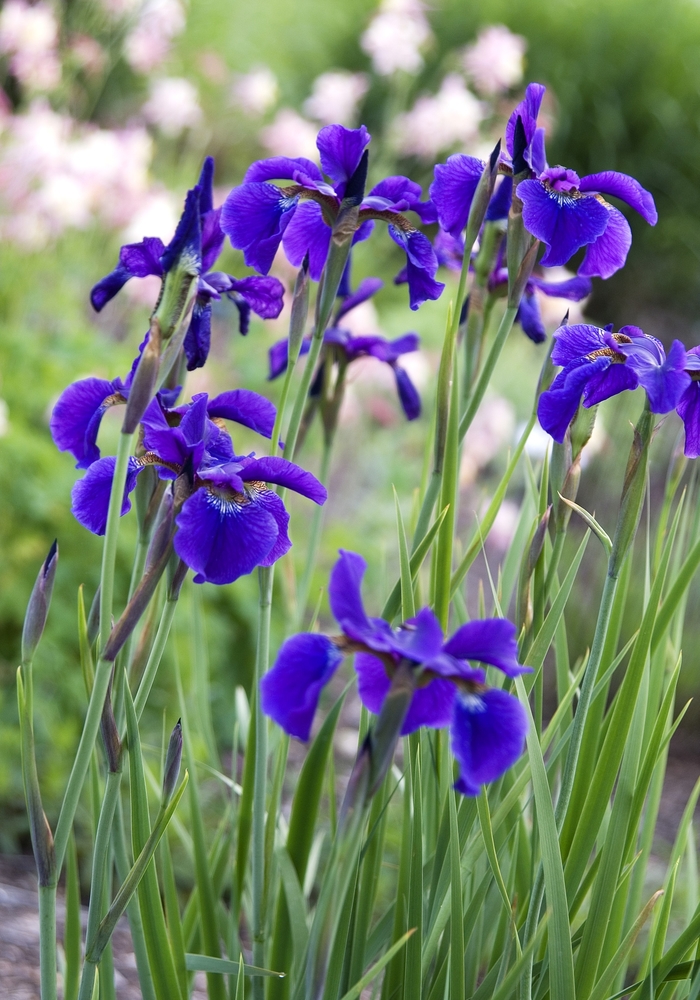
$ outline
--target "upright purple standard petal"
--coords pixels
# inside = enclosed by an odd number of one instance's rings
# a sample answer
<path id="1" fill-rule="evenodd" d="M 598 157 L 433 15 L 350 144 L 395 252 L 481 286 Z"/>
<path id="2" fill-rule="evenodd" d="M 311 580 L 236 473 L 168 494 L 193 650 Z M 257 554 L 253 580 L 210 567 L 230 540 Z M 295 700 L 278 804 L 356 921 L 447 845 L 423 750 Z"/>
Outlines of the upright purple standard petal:
<path id="1" fill-rule="evenodd" d="M 75 483 L 72 492 L 72 511 L 79 523 L 95 534 L 104 535 L 106 528 L 109 505 L 116 460 L 113 455 L 98 460 L 89 467 L 84 478 Z M 143 467 L 132 457 L 129 462 L 122 505 L 120 515 L 124 516 L 131 508 L 130 494 L 136 486 L 136 480 Z"/>
<path id="2" fill-rule="evenodd" d="M 257 315 L 264 319 L 270 319 L 277 318 L 281 312 L 284 304 L 284 286 L 276 277 L 262 277 L 253 275 L 240 279 L 230 277 L 230 289 L 242 296 Z"/>
<path id="3" fill-rule="evenodd" d="M 373 630 L 364 608 L 361 593 L 361 586 L 367 563 L 359 554 L 340 549 L 338 560 L 334 566 L 330 576 L 328 591 L 331 610 L 343 632 L 351 638 L 361 639 Z"/>
<path id="4" fill-rule="evenodd" d="M 455 785 L 456 789 L 465 795 L 478 795 L 483 784 L 497 780 L 522 754 L 528 727 L 526 713 L 516 698 L 504 691 L 497 689 L 492 689 L 479 694 L 458 694 L 454 700 L 451 727 L 451 749 L 460 767 L 460 776 Z"/>
<path id="5" fill-rule="evenodd" d="M 685 430 L 685 440 L 684 453 L 686 457 L 694 459 L 700 457 L 700 382 L 692 380 L 682 396 L 677 407 L 677 412 L 683 421 Z"/>
<path id="6" fill-rule="evenodd" d="M 166 273 L 183 262 L 196 273 L 201 273 L 202 253 L 202 240 L 201 221 L 199 203 L 199 186 L 187 192 L 182 214 L 178 223 L 175 234 L 163 253 L 160 260 L 164 272 Z"/>
<path id="7" fill-rule="evenodd" d="M 691 379 L 685 370 L 686 353 L 683 344 L 675 339 L 666 356 L 662 347 L 652 337 L 636 338 L 632 344 L 620 344 L 620 351 L 627 356 L 626 366 L 632 369 L 647 393 L 651 410 L 656 413 L 667 413 L 678 405 L 681 397 L 690 384 Z"/>
<path id="8" fill-rule="evenodd" d="M 246 264 L 266 275 L 269 271 L 287 225 L 296 206 L 296 199 L 285 198 L 278 188 L 268 183 L 246 183 L 232 190 L 223 205 L 221 217 L 221 228 L 229 238 L 233 247 L 243 251 Z"/>
<path id="9" fill-rule="evenodd" d="M 307 201 L 300 204 L 284 233 L 283 244 L 286 257 L 292 265 L 299 267 L 308 253 L 309 259 L 309 274 L 313 280 L 319 281 L 328 253 L 332 229 L 324 222 L 320 206 L 315 202 Z"/>
<path id="10" fill-rule="evenodd" d="M 520 102 L 511 115 L 506 126 L 505 136 L 506 140 L 506 147 L 510 155 L 513 156 L 514 148 L 513 143 L 517 118 L 521 118 L 528 147 L 533 142 L 537 128 L 537 120 L 541 104 L 546 90 L 546 86 L 536 83 L 531 83 L 527 86 L 525 98 Z"/>
<path id="11" fill-rule="evenodd" d="M 391 237 L 405 252 L 407 257 L 406 278 L 409 289 L 410 308 L 415 311 L 423 302 L 439 298 L 445 286 L 434 279 L 438 264 L 436 255 L 430 242 L 425 235 L 415 230 L 405 232 L 390 224 L 388 230 Z"/>
<path id="12" fill-rule="evenodd" d="M 76 382 L 66 388 L 59 398 L 53 410 L 50 421 L 50 428 L 55 444 L 60 451 L 69 451 L 77 461 L 76 468 L 87 468 L 100 458 L 100 451 L 96 444 L 97 436 L 102 416 L 110 404 L 106 402 L 115 392 L 113 383 L 103 379 L 91 377 Z"/>
<path id="13" fill-rule="evenodd" d="M 459 628 L 443 647 L 443 652 L 460 659 L 485 663 L 495 666 L 510 677 L 514 677 L 526 672 L 531 672 L 531 668 L 519 664 L 517 654 L 516 626 L 504 617 L 471 621 Z"/>
<path id="14" fill-rule="evenodd" d="M 398 365 L 394 364 L 392 367 L 396 381 L 397 389 L 401 405 L 408 420 L 411 421 L 418 418 L 421 413 L 421 402 L 419 394 L 417 390 L 406 371 Z"/>
<path id="15" fill-rule="evenodd" d="M 205 273 L 213 267 L 221 252 L 225 239 L 225 235 L 220 227 L 221 208 L 202 213 L 202 272 Z"/>
<path id="16" fill-rule="evenodd" d="M 440 226 L 454 237 L 459 237 L 466 227 L 473 197 L 484 169 L 484 163 L 476 158 L 461 154 L 451 155 L 445 164 L 439 164 L 435 166 L 433 182 L 430 187 L 430 197 L 436 208 Z"/>
<path id="17" fill-rule="evenodd" d="M 264 713 L 275 721 L 289 734 L 303 741 L 308 741 L 320 694 L 342 661 L 342 655 L 330 640 L 322 635 L 306 633 L 293 636 L 284 643 L 273 666 L 260 682 L 261 706 Z"/>
<path id="18" fill-rule="evenodd" d="M 563 265 L 583 246 L 594 242 L 605 230 L 609 222 L 609 212 L 596 198 L 589 196 L 581 198 L 547 187 L 540 180 L 523 180 L 518 187 L 518 195 L 523 203 L 523 222 L 528 231 L 547 246 L 547 251 L 541 261 L 543 266 Z"/>
<path id="19" fill-rule="evenodd" d="M 209 582 L 221 585 L 229 583 L 251 572 L 269 555 L 278 538 L 279 528 L 277 520 L 264 505 L 257 503 L 248 496 L 226 487 L 210 485 L 197 491 L 186 500 L 176 522 L 178 529 L 175 535 L 174 546 L 177 553 L 196 574 L 194 583 Z"/>
<path id="20" fill-rule="evenodd" d="M 586 176 L 581 179 L 580 188 L 582 192 L 598 192 L 616 197 L 625 202 L 634 209 L 651 225 L 657 225 L 658 215 L 652 195 L 645 189 L 631 176 L 614 171 L 605 171 L 599 173 Z"/>
<path id="21" fill-rule="evenodd" d="M 563 442 L 568 427 L 576 413 L 585 387 L 593 376 L 610 368 L 610 358 L 600 357 L 589 363 L 574 364 L 558 374 L 550 389 L 542 393 L 538 402 L 538 418 L 543 429 L 559 443 Z"/>
<path id="22" fill-rule="evenodd" d="M 276 413 L 276 407 L 267 399 L 254 391 L 245 389 L 238 389 L 223 393 L 210 400 L 207 406 L 207 413 L 210 418 L 222 418 L 232 420 L 250 428 L 265 437 L 270 438 L 273 430 Z"/>
<path id="23" fill-rule="evenodd" d="M 588 246 L 582 263 L 579 269 L 579 275 L 591 277 L 597 276 L 606 279 L 624 266 L 632 241 L 632 234 L 628 223 L 624 216 L 616 209 L 608 205 L 608 224 L 603 234 Z"/>
<path id="24" fill-rule="evenodd" d="M 195 301 L 189 326 L 183 343 L 183 347 L 187 360 L 187 370 L 192 371 L 201 367 L 205 364 L 209 354 L 211 338 L 211 322 L 212 308 L 210 302 Z"/>
<path id="25" fill-rule="evenodd" d="M 320 505 L 324 504 L 327 498 L 327 491 L 317 478 L 294 463 L 282 458 L 270 456 L 247 460 L 240 473 L 243 482 L 258 481 L 280 485 L 292 490 Z"/>
<path id="26" fill-rule="evenodd" d="M 422 663 L 432 659 L 440 653 L 443 641 L 443 632 L 437 617 L 431 608 L 426 607 L 420 610 L 417 615 L 407 621 L 401 628 L 396 631 L 393 646 L 395 652 L 418 663 Z"/>
<path id="27" fill-rule="evenodd" d="M 349 129 L 341 125 L 328 125 L 321 129 L 317 138 L 317 145 L 320 155 L 322 169 L 335 183 L 345 183 L 355 173 L 363 154 L 372 139 L 364 124 L 358 129 Z"/>

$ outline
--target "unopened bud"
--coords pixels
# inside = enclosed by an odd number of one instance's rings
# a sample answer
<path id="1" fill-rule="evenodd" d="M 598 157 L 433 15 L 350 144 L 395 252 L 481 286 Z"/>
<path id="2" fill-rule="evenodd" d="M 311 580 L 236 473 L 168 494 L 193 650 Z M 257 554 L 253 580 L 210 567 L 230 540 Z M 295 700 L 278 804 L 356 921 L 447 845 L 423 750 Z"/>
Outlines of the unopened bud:
<path id="1" fill-rule="evenodd" d="M 167 599 L 170 601 L 177 601 L 183 584 L 186 578 L 189 567 L 174 551 L 168 563 L 168 578 Z"/>
<path id="2" fill-rule="evenodd" d="M 112 705 L 112 682 L 111 679 L 103 710 L 101 724 L 101 729 L 108 769 L 112 773 L 117 773 L 120 769 L 121 743 Z"/>
<path id="3" fill-rule="evenodd" d="M 100 629 L 100 610 L 101 586 L 98 586 L 93 599 L 88 616 L 87 623 L 87 637 L 89 646 L 92 647 L 97 639 Z"/>
<path id="4" fill-rule="evenodd" d="M 57 542 L 55 539 L 36 579 L 28 604 L 24 622 L 21 644 L 21 657 L 23 663 L 28 663 L 32 660 L 43 633 L 47 619 L 58 560 L 58 549 Z"/>
<path id="5" fill-rule="evenodd" d="M 521 298 L 535 265 L 539 248 L 539 241 L 533 239 L 525 229 L 522 223 L 522 215 L 519 222 L 515 225 L 522 227 L 523 238 L 519 240 L 517 254 L 511 255 L 510 248 L 510 219 L 509 223 L 507 249 L 509 286 L 508 293 L 508 306 L 515 309 L 520 303 Z"/>
<path id="6" fill-rule="evenodd" d="M 166 756 L 163 781 L 163 795 L 162 806 L 166 805 L 170 799 L 176 787 L 180 771 L 183 745 L 181 720 L 178 720 L 171 734 Z"/>
<path id="7" fill-rule="evenodd" d="M 542 516 L 536 521 L 531 533 L 529 544 L 522 560 L 516 598 L 516 623 L 520 631 L 524 626 L 527 630 L 532 623 L 533 607 L 532 609 L 531 581 L 538 561 L 541 555 L 552 510 L 551 504 Z"/>
<path id="8" fill-rule="evenodd" d="M 162 336 L 160 323 L 154 315 L 151 320 L 148 340 L 141 355 L 128 396 L 122 429 L 122 433 L 131 434 L 135 431 L 155 393 L 160 369 Z"/>

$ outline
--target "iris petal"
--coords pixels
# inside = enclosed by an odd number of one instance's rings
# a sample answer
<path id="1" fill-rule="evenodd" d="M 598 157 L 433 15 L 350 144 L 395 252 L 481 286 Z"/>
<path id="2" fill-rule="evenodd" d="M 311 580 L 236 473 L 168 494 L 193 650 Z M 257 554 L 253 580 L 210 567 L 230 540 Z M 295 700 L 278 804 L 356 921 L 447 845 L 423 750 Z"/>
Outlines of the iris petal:
<path id="1" fill-rule="evenodd" d="M 443 647 L 444 652 L 459 659 L 482 662 L 495 666 L 512 678 L 532 669 L 518 663 L 517 654 L 516 626 L 504 617 L 471 621 L 459 628 Z"/>
<path id="2" fill-rule="evenodd" d="M 460 775 L 455 785 L 456 789 L 466 795 L 478 795 L 483 784 L 497 780 L 510 767 L 515 763 L 523 752 L 528 726 L 524 710 L 516 698 L 504 691 L 497 689 L 492 689 L 477 695 L 460 695 L 454 699 L 451 726 L 451 747 L 460 769 Z"/>
<path id="3" fill-rule="evenodd" d="M 523 203 L 523 222 L 528 231 L 547 246 L 547 250 L 541 261 L 543 266 L 564 265 L 579 248 L 595 241 L 605 230 L 609 222 L 609 211 L 593 196 L 579 198 L 549 189 L 538 180 L 524 180 L 518 186 L 518 195 Z"/>
<path id="4" fill-rule="evenodd" d="M 116 460 L 115 456 L 107 456 L 93 463 L 89 468 L 84 478 L 75 483 L 72 492 L 72 511 L 79 523 L 95 534 L 104 535 L 106 527 Z M 124 516 L 131 508 L 130 494 L 136 486 L 137 477 L 143 468 L 133 457 L 129 461 L 120 516 Z"/>
<path id="5" fill-rule="evenodd" d="M 97 435 L 102 416 L 106 410 L 105 401 L 115 392 L 113 383 L 100 378 L 87 378 L 76 382 L 66 388 L 59 398 L 53 410 L 50 422 L 50 428 L 55 443 L 59 450 L 71 452 L 77 462 L 77 468 L 87 468 L 100 458 L 100 451 L 96 444 Z"/>
<path id="6" fill-rule="evenodd" d="M 279 651 L 275 664 L 261 680 L 260 686 L 262 711 L 275 721 L 288 733 L 303 741 L 308 741 L 321 690 L 328 682 L 342 661 L 342 655 L 329 639 L 323 635 L 305 633 L 297 635 L 286 641 Z"/>

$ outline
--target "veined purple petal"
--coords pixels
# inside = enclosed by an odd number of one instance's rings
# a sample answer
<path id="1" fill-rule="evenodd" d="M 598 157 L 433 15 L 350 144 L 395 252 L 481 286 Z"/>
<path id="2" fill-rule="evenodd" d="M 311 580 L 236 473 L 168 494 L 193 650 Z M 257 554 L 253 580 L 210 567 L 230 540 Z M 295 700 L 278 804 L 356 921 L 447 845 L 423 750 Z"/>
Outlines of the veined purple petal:
<path id="1" fill-rule="evenodd" d="M 438 267 L 437 258 L 430 242 L 425 235 L 417 231 L 404 232 L 393 225 L 389 225 L 388 230 L 391 237 L 405 252 L 407 257 L 406 274 L 409 291 L 410 308 L 415 311 L 424 301 L 438 299 L 444 288 L 444 284 L 433 279 Z"/>
<path id="2" fill-rule="evenodd" d="M 434 677 L 425 687 L 416 689 L 401 730 L 401 735 L 407 735 L 423 725 L 438 728 L 446 727 L 450 721 L 455 693 L 455 688 L 453 682 Z M 363 704 L 367 709 L 378 715 L 392 683 L 381 660 L 367 653 L 358 653 L 355 657 L 355 668 L 358 678 L 358 693 Z"/>
<path id="3" fill-rule="evenodd" d="M 651 225 L 657 225 L 658 215 L 652 195 L 645 189 L 631 176 L 614 171 L 604 171 L 599 173 L 586 176 L 581 179 L 580 190 L 585 191 L 597 192 L 619 198 L 635 210 Z"/>
<path id="4" fill-rule="evenodd" d="M 230 276 L 231 289 L 243 296 L 254 312 L 263 319 L 277 318 L 282 310 L 284 303 L 284 286 L 277 278 L 266 276 L 262 277 L 253 275 L 240 279 Z"/>
<path id="5" fill-rule="evenodd" d="M 454 699 L 451 726 L 451 749 L 460 767 L 460 776 L 455 785 L 456 789 L 466 795 L 478 795 L 483 784 L 497 780 L 522 754 L 528 727 L 525 711 L 515 697 L 500 689 L 491 689 L 481 694 L 460 694 Z"/>
<path id="6" fill-rule="evenodd" d="M 281 498 L 271 490 L 259 487 L 253 490 L 249 486 L 247 491 L 255 496 L 255 502 L 265 508 L 274 518 L 277 523 L 278 531 L 277 539 L 267 556 L 261 561 L 260 565 L 266 567 L 272 565 L 292 548 L 292 543 L 288 535 L 288 529 L 290 517 Z"/>
<path id="7" fill-rule="evenodd" d="M 362 580 L 366 569 L 366 562 L 360 555 L 342 549 L 330 575 L 328 590 L 329 600 L 332 612 L 344 633 L 351 638 L 362 639 L 373 630 L 363 606 L 361 591 Z"/>
<path id="8" fill-rule="evenodd" d="M 605 230 L 609 223 L 609 211 L 593 197 L 576 198 L 565 193 L 548 189 L 538 180 L 523 180 L 518 187 L 518 195 L 523 203 L 523 221 L 527 231 L 547 245 L 547 250 L 541 262 L 544 267 L 565 264 L 578 249 L 595 241 Z"/>
<path id="9" fill-rule="evenodd" d="M 538 418 L 543 429 L 559 443 L 563 442 L 568 427 L 576 413 L 584 390 L 589 380 L 595 375 L 610 368 L 610 358 L 600 357 L 591 362 L 573 363 L 558 374 L 550 389 L 542 393 L 538 402 Z"/>
<path id="10" fill-rule="evenodd" d="M 579 269 L 579 274 L 584 276 L 608 278 L 624 265 L 632 242 L 632 234 L 628 223 L 624 216 L 616 208 L 608 207 L 608 224 L 603 234 L 596 239 L 587 249 L 582 263 Z"/>
<path id="11" fill-rule="evenodd" d="M 269 181 L 274 180 L 295 180 L 297 174 L 303 173 L 317 181 L 322 181 L 323 177 L 316 163 L 304 157 L 293 158 L 280 156 L 270 158 L 255 162 L 248 168 L 244 178 L 244 183 Z"/>
<path id="12" fill-rule="evenodd" d="M 512 202 L 512 188 L 513 184 L 512 177 L 508 176 L 504 176 L 501 180 L 490 200 L 485 217 L 485 221 L 495 221 L 507 218 Z"/>
<path id="13" fill-rule="evenodd" d="M 194 306 L 189 326 L 183 343 L 183 347 L 187 360 L 187 370 L 191 371 L 203 367 L 209 355 L 211 336 L 211 322 L 212 308 L 209 302 L 203 303 L 197 299 Z"/>
<path id="14" fill-rule="evenodd" d="M 422 663 L 435 657 L 441 650 L 444 636 L 439 621 L 431 608 L 427 607 L 420 610 L 417 615 L 410 619 L 394 633 L 393 647 L 395 652 L 418 663 Z"/>
<path id="15" fill-rule="evenodd" d="M 677 407 L 677 412 L 683 421 L 685 429 L 685 440 L 684 453 L 687 458 L 700 458 L 700 382 L 692 381 L 682 395 Z"/>
<path id="16" fill-rule="evenodd" d="M 72 511 L 79 523 L 95 534 L 104 535 L 106 528 L 112 484 L 116 463 L 114 455 L 98 459 L 89 467 L 84 478 L 76 482 L 72 491 Z M 131 508 L 130 494 L 135 487 L 137 478 L 143 467 L 132 457 L 129 461 L 120 515 L 124 516 Z"/>
<path id="17" fill-rule="evenodd" d="M 306 201 L 300 204 L 284 233 L 283 240 L 284 251 L 290 263 L 297 267 L 301 265 L 308 252 L 309 258 L 309 274 L 313 280 L 319 280 L 327 258 L 331 235 L 331 229 L 324 221 L 320 206 L 316 202 Z"/>
<path id="18" fill-rule="evenodd" d="M 187 192 L 182 214 L 178 223 L 175 234 L 161 256 L 160 262 L 165 273 L 183 262 L 197 274 L 201 273 L 202 257 L 202 240 L 201 221 L 199 203 L 199 186 Z"/>
<path id="19" fill-rule="evenodd" d="M 537 174 L 541 174 L 547 169 L 547 165 L 545 144 L 545 128 L 539 127 L 535 129 L 529 150 L 525 154 L 525 158 L 533 170 Z"/>
<path id="20" fill-rule="evenodd" d="M 484 169 L 483 161 L 463 154 L 454 154 L 448 158 L 447 163 L 435 165 L 434 180 L 430 187 L 430 198 L 436 208 L 439 223 L 442 228 L 457 239 L 466 227 L 473 197 Z"/>
<path id="21" fill-rule="evenodd" d="M 627 364 L 616 363 L 592 376 L 585 387 L 583 394 L 583 405 L 588 408 L 624 391 L 636 389 L 639 383 L 636 374 Z"/>
<path id="22" fill-rule="evenodd" d="M 123 246 L 120 251 L 119 263 L 115 269 L 96 284 L 91 291 L 90 298 L 94 309 L 98 312 L 116 295 L 131 277 L 144 277 L 148 275 L 162 276 L 163 270 L 160 259 L 165 247 L 159 238 L 145 238 L 142 242 Z"/>
<path id="23" fill-rule="evenodd" d="M 528 146 L 532 143 L 537 127 L 537 119 L 546 88 L 543 84 L 532 83 L 527 86 L 524 100 L 519 103 L 511 115 L 506 126 L 505 136 L 508 153 L 513 156 L 513 141 L 515 133 L 515 128 L 518 117 L 521 117 Z"/>
<path id="24" fill-rule="evenodd" d="M 592 292 L 592 283 L 589 278 L 578 276 L 559 282 L 550 282 L 533 274 L 528 282 L 544 294 L 548 296 L 562 298 L 572 301 L 580 301 Z"/>
<path id="25" fill-rule="evenodd" d="M 501 618 L 472 620 L 459 628 L 443 647 L 444 652 L 459 659 L 485 663 L 495 666 L 510 677 L 514 677 L 526 672 L 531 672 L 531 668 L 519 664 L 517 657 L 517 634 L 515 625 L 507 619 Z"/>
<path id="26" fill-rule="evenodd" d="M 265 437 L 270 438 L 273 430 L 276 413 L 276 408 L 272 402 L 256 392 L 245 389 L 236 389 L 221 394 L 210 400 L 207 407 L 207 411 L 210 418 L 222 418 L 232 420 L 250 428 Z"/>
<path id="27" fill-rule="evenodd" d="M 234 248 L 243 250 L 246 264 L 265 274 L 269 271 L 285 230 L 297 205 L 297 199 L 286 199 L 278 188 L 268 183 L 244 183 L 230 192 L 222 208 L 220 224 Z"/>
<path id="28" fill-rule="evenodd" d="M 537 300 L 536 295 L 531 293 L 526 289 L 520 301 L 516 317 L 516 321 L 520 323 L 523 331 L 534 343 L 543 343 L 546 339 L 546 332 Z"/>
<path id="29" fill-rule="evenodd" d="M 365 149 L 369 145 L 371 137 L 364 124 L 357 129 L 349 129 L 341 125 L 328 125 L 321 129 L 318 135 L 316 144 L 319 151 L 322 169 L 324 173 L 337 183 L 347 182 L 357 169 Z"/>
<path id="30" fill-rule="evenodd" d="M 674 340 L 668 354 L 659 362 L 656 351 L 649 348 L 655 346 L 646 344 L 647 338 L 640 338 L 630 344 L 621 344 L 619 349 L 627 358 L 626 366 L 633 370 L 647 394 L 651 410 L 656 413 L 666 413 L 675 408 L 691 381 L 690 376 L 684 371 L 686 354 L 683 344 L 679 340 Z"/>
<path id="31" fill-rule="evenodd" d="M 327 491 L 317 478 L 294 463 L 279 457 L 270 456 L 247 460 L 240 474 L 244 482 L 253 481 L 259 481 L 280 485 L 292 490 L 320 505 L 324 504 L 327 498 Z"/>
<path id="32" fill-rule="evenodd" d="M 178 430 L 187 446 L 191 447 L 203 440 L 207 423 L 208 403 L 208 395 L 204 393 L 199 393 L 192 397 L 192 402 L 187 406 L 180 422 Z"/>
<path id="33" fill-rule="evenodd" d="M 419 394 L 417 390 L 406 371 L 398 365 L 392 365 L 400 401 L 406 417 L 410 421 L 419 418 L 421 411 L 421 402 Z"/>
<path id="34" fill-rule="evenodd" d="M 367 277 L 361 282 L 354 293 L 348 294 L 341 303 L 336 313 L 335 322 L 337 323 L 342 317 L 355 308 L 372 297 L 382 288 L 384 283 L 381 279 L 374 277 Z"/>
<path id="35" fill-rule="evenodd" d="M 303 741 L 308 741 L 321 691 L 331 678 L 342 661 L 342 654 L 326 636 L 316 634 L 304 633 L 292 637 L 282 645 L 274 665 L 260 682 L 261 702 L 262 710 L 289 734 Z"/>
<path id="36" fill-rule="evenodd" d="M 205 273 L 211 269 L 218 258 L 221 252 L 226 237 L 220 225 L 221 208 L 202 213 L 202 272 Z"/>
<path id="37" fill-rule="evenodd" d="M 605 339 L 604 331 L 592 324 L 573 324 L 560 327 L 554 332 L 553 336 L 555 343 L 552 354 L 552 361 L 555 365 L 566 366 L 574 362 L 578 362 L 587 355 L 608 346 Z"/>
<path id="38" fill-rule="evenodd" d="M 101 419 L 107 408 L 105 402 L 115 391 L 113 383 L 103 379 L 91 377 L 76 382 L 67 387 L 59 398 L 53 410 L 50 421 L 50 428 L 55 444 L 60 451 L 69 451 L 77 461 L 76 468 L 87 468 L 100 458 L 100 451 L 96 444 L 97 436 Z"/>
<path id="39" fill-rule="evenodd" d="M 230 490 L 213 486 L 198 490 L 186 500 L 176 522 L 178 529 L 175 535 L 174 546 L 177 553 L 196 574 L 195 583 L 209 582 L 221 585 L 229 583 L 249 573 L 269 555 L 279 536 L 279 527 L 276 519 L 264 505 L 256 502 L 247 495 L 237 494 Z"/>
<path id="40" fill-rule="evenodd" d="M 115 269 L 94 285 L 90 293 L 90 300 L 95 311 L 100 312 L 105 305 L 117 294 L 128 280 L 133 276 L 127 268 L 120 264 Z"/>

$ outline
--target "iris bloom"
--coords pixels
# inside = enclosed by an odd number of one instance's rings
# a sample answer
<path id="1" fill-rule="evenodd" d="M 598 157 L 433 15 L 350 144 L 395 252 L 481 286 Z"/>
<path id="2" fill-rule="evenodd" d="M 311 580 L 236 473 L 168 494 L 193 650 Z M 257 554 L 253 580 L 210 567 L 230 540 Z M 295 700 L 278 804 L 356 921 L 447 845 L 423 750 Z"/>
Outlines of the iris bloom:
<path id="1" fill-rule="evenodd" d="M 655 413 L 667 413 L 678 405 L 691 382 L 691 377 L 685 369 L 695 362 L 689 360 L 682 342 L 674 340 L 667 356 L 661 342 L 634 326 L 625 326 L 616 333 L 589 325 L 582 324 L 561 327 L 554 335 L 556 342 L 552 354 L 552 363 L 563 366 L 549 389 L 541 395 L 538 405 L 538 414 L 541 425 L 556 441 L 561 443 L 582 399 L 584 406 L 589 407 L 623 391 L 643 386 L 647 394 L 651 411 Z"/>
<path id="2" fill-rule="evenodd" d="M 253 163 L 246 173 L 243 184 L 230 193 L 223 207 L 221 225 L 234 247 L 243 251 L 246 264 L 264 274 L 268 273 L 280 243 L 292 265 L 300 266 L 308 252 L 310 276 L 316 281 L 320 278 L 328 254 L 331 236 L 348 183 L 359 170 L 371 138 L 366 128 L 348 129 L 340 125 L 329 125 L 320 130 L 317 141 L 322 171 L 312 160 L 279 156 Z M 416 309 L 425 300 L 438 298 L 444 286 L 435 280 L 437 261 L 429 240 L 410 223 L 403 212 L 414 211 L 425 224 L 436 220 L 431 202 L 420 202 L 421 186 L 402 176 L 392 176 L 381 181 L 361 201 L 353 243 L 369 238 L 376 220 L 386 221 L 391 237 L 406 253 L 411 308 Z M 277 186 L 272 180 L 287 181 L 287 186 Z"/>
<path id="3" fill-rule="evenodd" d="M 700 458 L 700 346 L 689 349 L 686 355 L 686 369 L 690 382 L 684 391 L 677 406 L 677 412 L 683 421 L 685 430 L 685 440 L 684 455 L 689 458 Z"/>
<path id="4" fill-rule="evenodd" d="M 655 225 L 658 217 L 653 198 L 633 177 L 614 171 L 605 171 L 580 178 L 576 171 L 560 166 L 550 167 L 546 160 L 544 130 L 536 124 L 545 89 L 541 84 L 529 84 L 525 98 L 512 114 L 506 129 L 506 147 L 510 156 L 514 156 L 514 142 L 517 119 L 521 119 L 527 144 L 523 157 L 533 176 L 520 182 L 516 192 L 523 204 L 523 222 L 527 230 L 547 247 L 541 262 L 544 266 L 564 265 L 580 249 L 586 246 L 586 252 L 578 273 L 582 276 L 608 278 L 624 265 L 631 243 L 631 230 L 623 214 L 606 201 L 604 196 L 611 196 L 624 202 L 639 213 L 651 225 Z"/>
<path id="5" fill-rule="evenodd" d="M 178 231 L 167 249 L 158 237 L 147 237 L 139 243 L 126 245 L 121 248 L 117 267 L 93 287 L 91 294 L 92 305 L 98 313 L 132 277 L 158 276 L 162 278 L 178 258 L 178 233 L 185 231 L 198 234 L 190 239 L 190 250 L 199 277 L 197 295 L 189 327 L 183 344 L 190 370 L 202 367 L 206 361 L 210 348 L 212 300 L 225 296 L 236 305 L 239 311 L 239 329 L 244 336 L 248 330 L 251 309 L 262 318 L 276 318 L 283 308 L 284 287 L 276 278 L 255 276 L 238 279 L 228 274 L 211 270 L 221 252 L 225 237 L 220 225 L 221 208 L 213 209 L 213 183 L 214 161 L 212 157 L 206 157 L 198 183 L 188 194 Z"/>
<path id="6" fill-rule="evenodd" d="M 350 331 L 340 326 L 342 318 L 372 296 L 384 285 L 379 278 L 365 278 L 354 293 L 347 294 L 337 310 L 333 324 L 324 333 L 324 344 L 332 345 L 342 354 L 343 362 L 348 364 L 360 357 L 369 356 L 386 363 L 391 367 L 395 377 L 399 398 L 407 419 L 412 420 L 418 417 L 421 411 L 420 397 L 408 374 L 397 362 L 402 355 L 416 351 L 419 346 L 419 336 L 414 333 L 408 333 L 391 341 L 378 335 L 353 336 Z M 288 341 L 284 339 L 274 344 L 269 350 L 270 370 L 269 379 L 274 379 L 286 370 L 288 362 Z M 302 342 L 300 354 L 307 354 L 310 348 L 311 338 L 305 338 Z M 311 389 L 320 381 L 317 376 Z"/>
<path id="7" fill-rule="evenodd" d="M 250 390 L 234 390 L 211 399 L 204 393 L 196 395 L 190 404 L 168 410 L 155 398 L 144 415 L 141 455 L 130 459 L 121 512 L 122 516 L 132 507 L 129 497 L 143 468 L 154 465 L 161 478 L 175 480 L 176 517 L 175 552 L 195 573 L 195 582 L 229 583 L 259 566 L 271 565 L 292 547 L 287 532 L 289 516 L 279 496 L 267 484 L 280 484 L 322 505 L 327 492 L 314 476 L 287 460 L 275 457 L 236 456 L 223 420 L 232 420 L 271 435 L 274 418 L 274 406 Z M 104 457 L 93 463 L 73 490 L 73 512 L 79 522 L 95 534 L 104 534 L 115 465 L 114 457 Z"/>
<path id="8" fill-rule="evenodd" d="M 382 619 L 368 618 L 362 605 L 361 582 L 367 564 L 358 554 L 342 550 L 329 580 L 329 604 L 344 634 L 334 638 L 308 632 L 294 636 L 283 644 L 273 667 L 261 681 L 261 706 L 287 733 L 307 741 L 321 692 L 340 664 L 343 655 L 354 653 L 360 699 L 369 710 L 379 714 L 398 664 L 409 663 L 416 671 L 416 688 L 402 728 L 403 735 L 422 727 L 450 727 L 452 748 L 461 772 L 455 787 L 464 794 L 477 795 L 482 784 L 498 779 L 522 754 L 527 727 L 525 712 L 516 698 L 501 689 L 486 686 L 484 669 L 470 665 L 470 661 L 494 665 L 511 678 L 529 669 L 518 664 L 514 624 L 504 619 L 475 620 L 461 627 L 446 643 L 434 612 L 426 607 L 396 630 Z"/>

